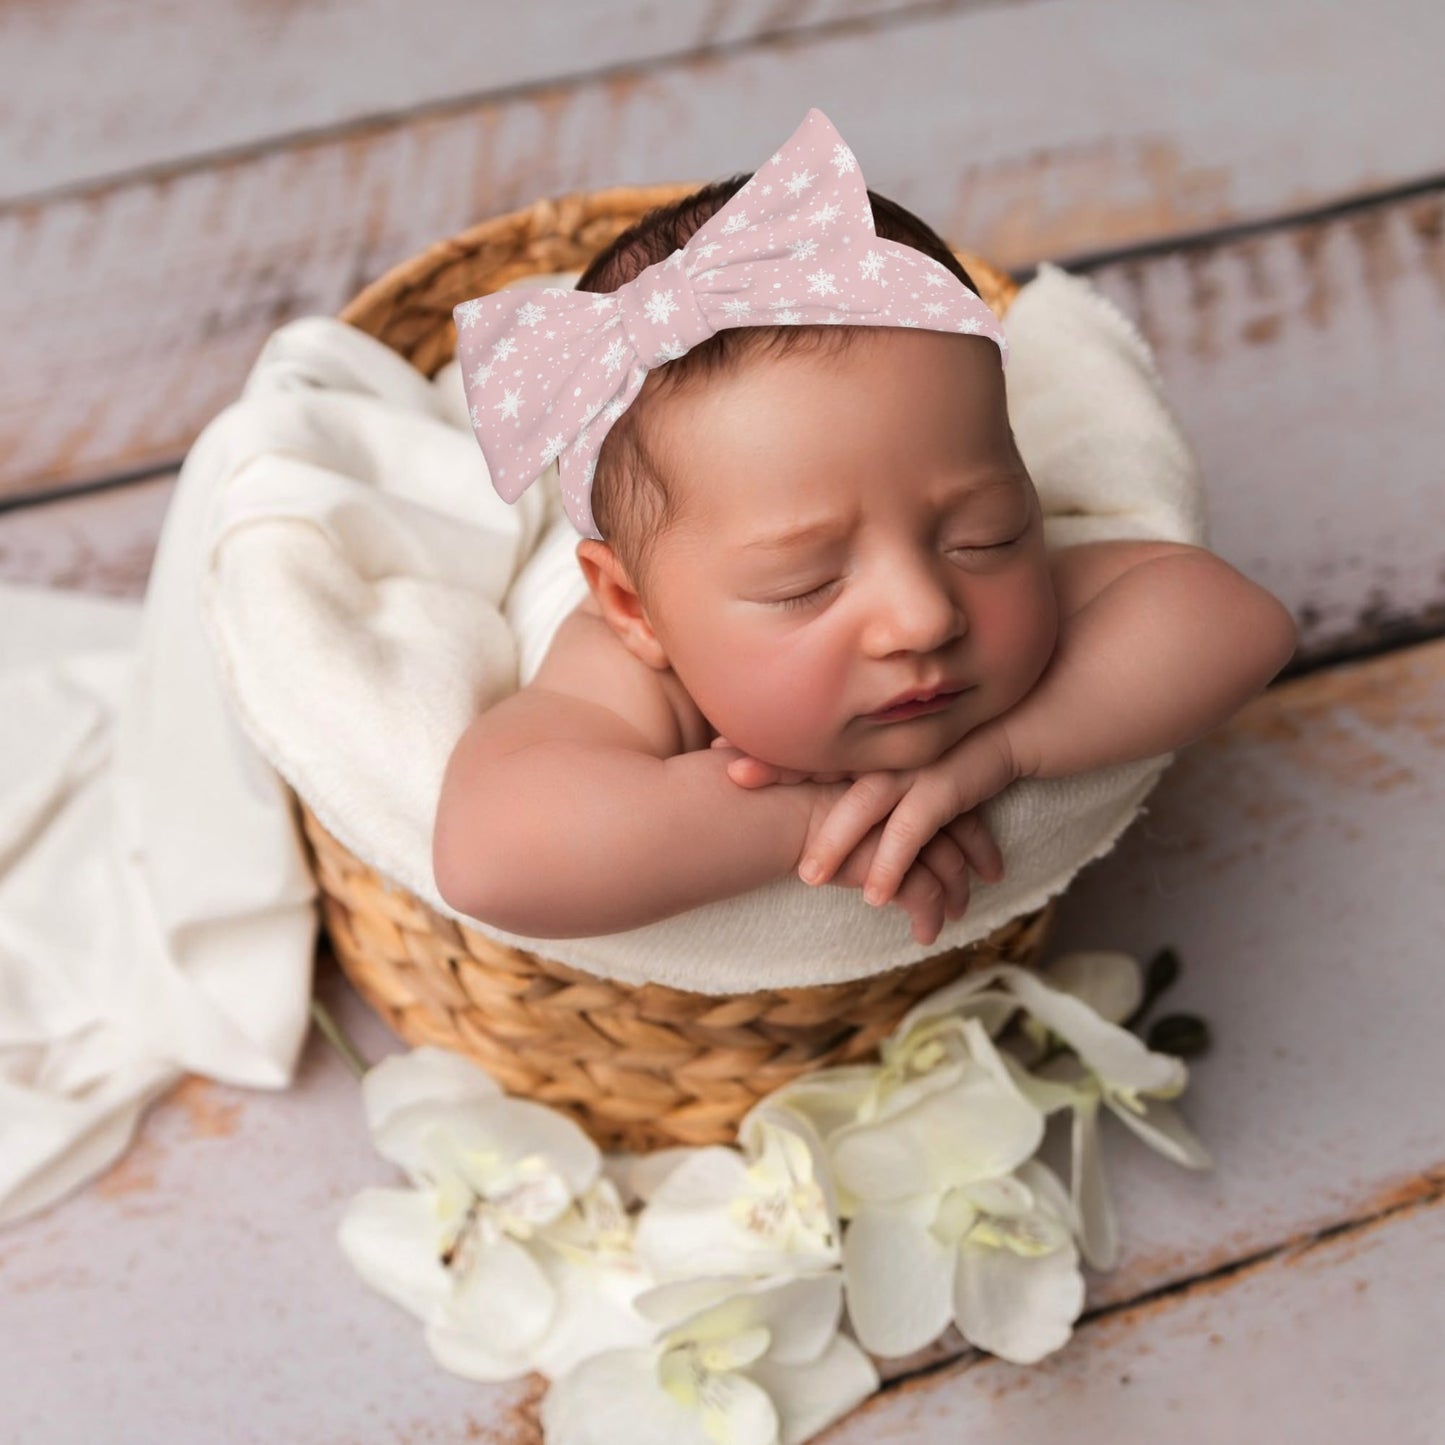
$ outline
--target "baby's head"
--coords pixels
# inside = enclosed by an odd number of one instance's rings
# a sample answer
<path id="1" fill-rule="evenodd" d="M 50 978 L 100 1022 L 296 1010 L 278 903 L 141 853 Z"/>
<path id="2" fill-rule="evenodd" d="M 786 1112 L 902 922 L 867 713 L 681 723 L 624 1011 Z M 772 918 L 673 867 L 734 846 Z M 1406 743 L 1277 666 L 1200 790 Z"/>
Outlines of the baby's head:
<path id="1" fill-rule="evenodd" d="M 602 541 L 582 540 L 577 555 L 602 613 L 629 650 L 654 668 L 671 668 L 711 724 L 739 748 L 781 766 L 820 772 L 923 766 L 981 723 L 1008 710 L 1033 687 L 1053 652 L 1059 619 L 1045 554 L 1039 501 L 1010 429 L 999 348 L 988 337 L 907 327 L 781 325 L 728 327 L 648 374 L 640 393 L 609 429 L 598 456 L 590 503 Z M 750 179 L 743 173 L 647 214 L 595 259 L 576 289 L 609 293 L 674 252 Z M 945 243 L 922 221 L 869 189 L 876 233 L 927 254 L 978 291 Z M 875 716 L 903 693 L 959 690 L 927 711 Z"/>

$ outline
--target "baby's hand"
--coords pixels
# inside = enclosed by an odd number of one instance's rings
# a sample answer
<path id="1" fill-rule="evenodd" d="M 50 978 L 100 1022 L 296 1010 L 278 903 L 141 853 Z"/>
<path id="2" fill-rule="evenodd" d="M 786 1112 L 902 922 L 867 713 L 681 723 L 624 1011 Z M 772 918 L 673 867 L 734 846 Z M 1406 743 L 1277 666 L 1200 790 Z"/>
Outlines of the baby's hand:
<path id="1" fill-rule="evenodd" d="M 805 883 L 824 883 L 876 825 L 887 819 L 865 887 L 865 898 L 876 906 L 891 900 L 923 846 L 942 829 L 962 822 L 965 835 L 956 839 L 984 880 L 997 883 L 1004 875 L 1002 856 L 975 809 L 1021 775 L 1002 730 L 985 726 L 970 734 L 932 764 L 920 769 L 862 774 L 820 822 L 815 816 L 798 870 Z"/>

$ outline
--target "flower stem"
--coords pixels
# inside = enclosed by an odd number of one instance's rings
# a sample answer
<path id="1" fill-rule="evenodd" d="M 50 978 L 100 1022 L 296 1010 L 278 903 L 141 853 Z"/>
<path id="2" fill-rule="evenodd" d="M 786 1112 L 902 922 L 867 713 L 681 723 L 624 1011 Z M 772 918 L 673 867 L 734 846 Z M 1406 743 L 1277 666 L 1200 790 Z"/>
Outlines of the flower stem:
<path id="1" fill-rule="evenodd" d="M 310 1013 L 318 1029 L 341 1057 L 357 1078 L 364 1076 L 370 1066 L 339 1024 L 314 993 L 310 1001 Z"/>

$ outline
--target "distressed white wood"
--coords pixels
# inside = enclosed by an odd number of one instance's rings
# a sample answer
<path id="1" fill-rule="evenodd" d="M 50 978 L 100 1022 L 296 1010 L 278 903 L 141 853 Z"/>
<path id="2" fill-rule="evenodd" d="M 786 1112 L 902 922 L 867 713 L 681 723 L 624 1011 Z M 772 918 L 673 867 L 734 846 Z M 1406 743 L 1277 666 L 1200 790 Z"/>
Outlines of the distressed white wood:
<path id="1" fill-rule="evenodd" d="M 1445 193 L 1437 191 L 1305 225 L 1282 224 L 1265 232 L 1081 270 L 1138 322 L 1157 354 L 1167 393 L 1199 456 L 1206 483 L 1214 551 L 1284 600 L 1300 623 L 1300 660 L 1438 631 L 1445 625 L 1445 483 L 1445 416 L 1438 379 L 1445 374 Z M 174 473 L 141 484 L 0 514 L 0 578 L 140 595 Z"/>
<path id="2" fill-rule="evenodd" d="M 978 1356 L 878 1395 L 817 1439 L 820 1445 L 1004 1441 L 1011 1445 L 1118 1445 L 1122 1442 L 1167 1441 L 1171 1445 L 1219 1445 L 1227 1440 L 1262 1445 L 1355 1445 L 1366 1439 L 1397 1445 L 1438 1445 L 1445 1436 L 1445 1377 L 1439 1369 L 1439 1342 L 1445 1327 L 1445 1202 L 1434 1202 L 1279 1255 L 1240 1273 L 1086 1322 L 1063 1350 L 1030 1367 Z"/>
<path id="3" fill-rule="evenodd" d="M 831 29 L 802 43 L 760 43 L 631 75 L 587 77 L 554 92 L 503 97 L 397 123 L 363 127 L 158 178 L 145 178 L 0 211 L 0 457 L 0 495 L 38 491 L 126 470 L 174 463 L 204 421 L 233 395 L 269 330 L 295 314 L 332 311 L 391 265 L 478 220 L 556 193 L 634 182 L 699 180 L 754 167 L 814 103 L 824 108 L 862 155 L 870 185 L 915 209 L 945 235 L 1007 266 L 1262 217 L 1438 171 L 1445 96 L 1434 75 L 1445 12 L 1420 0 L 1321 9 L 1309 0 L 1204 7 L 1160 6 L 1149 0 L 1040 0 L 1039 4 L 938 11 Z"/>
<path id="4" fill-rule="evenodd" d="M 1252 703 L 1233 723 L 1181 755 L 1120 847 L 1084 872 L 1068 890 L 1056 947 L 1122 947 L 1145 959 L 1165 943 L 1179 948 L 1186 971 L 1164 1006 L 1203 1014 L 1216 1038 L 1179 1106 L 1219 1161 L 1214 1174 L 1186 1173 L 1144 1149 L 1113 1118 L 1104 1119 L 1106 1158 L 1125 1248 L 1117 1272 L 1089 1277 L 1090 1308 L 1131 1300 L 1349 1221 L 1366 1219 L 1440 1191 L 1445 1174 L 1438 1100 L 1445 1095 L 1445 1005 L 1438 984 L 1439 939 L 1445 927 L 1438 821 L 1445 811 L 1445 642 L 1288 682 Z M 333 1243 L 339 1212 L 359 1188 L 393 1179 L 366 1139 L 355 1082 L 313 1038 L 295 1087 L 273 1096 L 194 1081 L 152 1111 L 135 1151 L 97 1184 L 0 1237 L 0 1394 L 27 1445 L 74 1440 L 85 1421 L 107 1420 L 107 1441 L 204 1438 L 224 1421 L 229 1441 L 335 1437 L 383 1445 L 426 1427 L 518 1445 L 535 1439 L 525 1406 L 535 1387 L 463 1385 L 433 1366 L 414 1320 L 361 1286 Z M 1281 1330 L 1268 1307 L 1246 1305 L 1232 1319 L 1247 1338 L 1261 1390 L 1290 1369 L 1298 1327 Z M 1185 1354 L 1157 1385 L 1203 1413 L 1191 1439 L 1208 1441 L 1211 1408 L 1227 1425 L 1235 1408 Z M 328 972 L 325 987 L 370 1059 L 398 1046 Z M 1357 1402 L 1395 1408 L 1385 1367 L 1361 1380 Z M 1385 1297 L 1399 1297 L 1395 1265 L 1363 1268 Z M 1051 1367 L 1063 1381 L 1089 1378 L 1084 1364 L 1063 1353 Z M 1435 1346 L 1423 1303 L 1412 1318 Z"/>
<path id="5" fill-rule="evenodd" d="M 865 23 L 919 7 L 919 0 L 738 0 L 710 4 L 699 0 L 606 0 L 528 5 L 502 0 L 332 0 L 208 1 L 203 10 L 185 0 L 68 0 L 60 24 L 51 5 L 14 4 L 0 8 L 0 82 L 8 144 L 0 164 L 0 201 L 151 167 L 168 167 L 275 140 L 474 100 L 489 93 L 570 84 L 576 77 L 616 68 L 638 73 L 679 58 L 778 36 L 798 45 L 807 30 L 844 23 Z M 964 0 L 959 9 L 1001 0 Z"/>

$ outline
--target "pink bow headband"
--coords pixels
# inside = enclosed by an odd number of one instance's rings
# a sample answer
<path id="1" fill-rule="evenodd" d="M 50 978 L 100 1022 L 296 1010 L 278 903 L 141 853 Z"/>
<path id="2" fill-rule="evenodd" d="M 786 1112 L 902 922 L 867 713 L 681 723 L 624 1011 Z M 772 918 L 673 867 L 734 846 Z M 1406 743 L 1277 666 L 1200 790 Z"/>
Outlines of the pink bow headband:
<path id="1" fill-rule="evenodd" d="M 638 395 L 649 371 L 681 356 L 720 330 L 740 326 L 835 324 L 912 327 L 985 336 L 996 343 L 1006 366 L 1009 346 L 990 308 L 942 264 L 914 248 L 876 236 L 867 189 L 852 152 L 822 111 L 812 107 L 788 141 L 681 248 L 610 293 L 582 293 L 562 287 L 517 288 L 464 301 L 453 309 L 470 420 L 498 495 L 510 504 L 558 458 L 564 509 L 579 533 L 601 540 L 589 502 L 598 453 L 611 426 Z"/>

